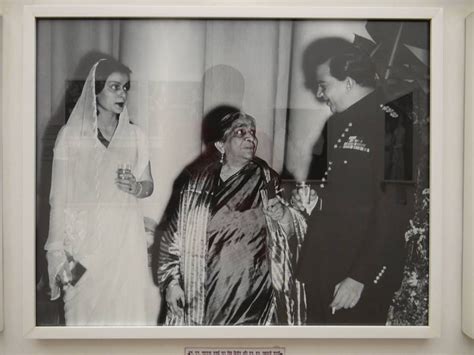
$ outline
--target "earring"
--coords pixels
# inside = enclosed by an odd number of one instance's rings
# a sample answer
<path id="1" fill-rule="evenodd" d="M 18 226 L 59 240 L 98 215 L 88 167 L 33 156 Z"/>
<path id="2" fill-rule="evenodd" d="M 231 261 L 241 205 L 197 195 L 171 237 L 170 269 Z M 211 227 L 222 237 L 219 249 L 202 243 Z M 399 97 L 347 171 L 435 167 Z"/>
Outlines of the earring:
<path id="1" fill-rule="evenodd" d="M 224 159 L 225 153 L 223 152 L 221 152 L 221 154 L 219 162 L 222 164 L 224 163 Z"/>

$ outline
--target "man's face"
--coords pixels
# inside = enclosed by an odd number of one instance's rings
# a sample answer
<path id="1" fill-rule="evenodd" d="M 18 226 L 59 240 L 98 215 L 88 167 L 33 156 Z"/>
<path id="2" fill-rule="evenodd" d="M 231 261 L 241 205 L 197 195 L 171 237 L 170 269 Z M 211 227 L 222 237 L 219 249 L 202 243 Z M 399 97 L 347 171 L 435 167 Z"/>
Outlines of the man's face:
<path id="1" fill-rule="evenodd" d="M 316 73 L 316 78 L 318 86 L 317 89 L 316 97 L 321 100 L 325 101 L 329 107 L 332 113 L 343 112 L 346 108 L 345 104 L 347 95 L 347 84 L 345 80 L 340 81 L 331 75 L 330 72 L 329 61 L 317 66 Z"/>

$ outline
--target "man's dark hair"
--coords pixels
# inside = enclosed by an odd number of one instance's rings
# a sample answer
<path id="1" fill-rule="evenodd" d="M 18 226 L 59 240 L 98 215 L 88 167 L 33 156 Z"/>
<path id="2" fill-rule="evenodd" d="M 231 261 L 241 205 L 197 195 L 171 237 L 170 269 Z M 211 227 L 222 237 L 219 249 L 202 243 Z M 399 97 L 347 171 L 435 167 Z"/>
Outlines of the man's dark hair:
<path id="1" fill-rule="evenodd" d="M 130 68 L 114 59 L 110 57 L 106 59 L 101 61 L 100 61 L 96 69 L 95 78 L 95 92 L 97 96 L 103 89 L 105 85 L 106 81 L 110 74 L 116 72 L 124 74 L 130 76 L 131 72 L 132 72 Z"/>
<path id="2" fill-rule="evenodd" d="M 367 87 L 375 87 L 376 83 L 376 72 L 375 67 L 369 55 L 356 47 L 351 43 L 341 38 L 333 37 L 314 40 L 305 50 L 303 56 L 303 68 L 305 79 L 305 84 L 307 88 L 314 89 L 317 85 L 315 76 L 316 68 L 329 60 L 330 74 L 338 80 L 343 80 L 348 77 L 354 79 L 359 85 Z"/>

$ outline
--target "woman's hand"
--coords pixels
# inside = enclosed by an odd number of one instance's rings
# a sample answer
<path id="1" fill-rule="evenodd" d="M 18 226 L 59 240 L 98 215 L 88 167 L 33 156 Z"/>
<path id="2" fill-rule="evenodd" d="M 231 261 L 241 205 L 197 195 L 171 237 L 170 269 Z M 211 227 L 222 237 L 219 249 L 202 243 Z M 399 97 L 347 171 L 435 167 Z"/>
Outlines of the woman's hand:
<path id="1" fill-rule="evenodd" d="M 68 261 L 65 261 L 58 272 L 56 278 L 57 280 L 63 288 L 68 286 L 71 284 L 72 280 L 72 274 L 69 263 Z"/>
<path id="2" fill-rule="evenodd" d="M 135 176 L 128 170 L 115 179 L 115 182 L 118 188 L 122 191 L 130 194 L 136 196 L 138 195 L 141 189 L 140 184 L 141 183 L 137 182 Z"/>
<path id="3" fill-rule="evenodd" d="M 166 296 L 166 302 L 173 312 L 181 316 L 183 315 L 184 309 L 185 300 L 184 296 L 184 292 L 178 283 L 172 283 L 167 287 Z"/>
<path id="4" fill-rule="evenodd" d="M 288 207 L 282 204 L 280 200 L 276 197 L 269 200 L 267 205 L 263 210 L 265 214 L 275 221 L 280 222 L 289 214 Z"/>
<path id="5" fill-rule="evenodd" d="M 263 210 L 264 214 L 271 218 L 274 221 L 278 222 L 285 233 L 289 236 L 293 235 L 294 231 L 293 218 L 288 206 L 287 206 L 281 201 L 279 197 L 268 200 L 267 206 Z"/>

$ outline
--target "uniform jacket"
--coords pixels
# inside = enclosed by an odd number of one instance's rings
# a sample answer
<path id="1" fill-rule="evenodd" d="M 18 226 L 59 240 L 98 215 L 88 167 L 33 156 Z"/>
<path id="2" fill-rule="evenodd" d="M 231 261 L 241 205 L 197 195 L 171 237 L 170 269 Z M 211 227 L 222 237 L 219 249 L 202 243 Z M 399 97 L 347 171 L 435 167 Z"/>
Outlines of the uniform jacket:
<path id="1" fill-rule="evenodd" d="M 308 234 L 304 242 L 302 259 L 299 268 L 299 277 L 309 287 L 317 288 L 324 300 L 329 305 L 332 299 L 335 285 L 347 277 L 351 277 L 365 285 L 365 291 L 369 288 L 382 288 L 390 293 L 399 288 L 403 271 L 404 235 L 391 226 L 392 220 L 387 212 L 396 210 L 396 201 L 385 196 L 383 187 L 384 171 L 385 120 L 389 117 L 380 102 L 379 94 L 374 91 L 343 112 L 333 115 L 328 122 L 328 168 L 323 182 L 315 188 L 322 199 L 322 209 L 313 211 L 308 220 Z"/>

